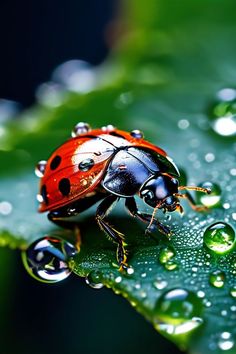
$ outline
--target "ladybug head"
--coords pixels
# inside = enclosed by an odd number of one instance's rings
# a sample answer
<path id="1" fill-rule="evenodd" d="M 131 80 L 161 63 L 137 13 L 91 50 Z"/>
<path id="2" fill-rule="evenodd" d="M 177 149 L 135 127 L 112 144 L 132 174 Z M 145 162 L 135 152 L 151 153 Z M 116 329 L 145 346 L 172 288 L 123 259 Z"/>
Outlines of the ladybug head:
<path id="1" fill-rule="evenodd" d="M 154 208 L 158 208 L 167 211 L 171 212 L 176 210 L 180 208 L 179 199 L 175 196 L 178 192 L 179 183 L 177 179 L 169 175 L 165 174 L 160 174 L 160 175 L 153 177 L 143 184 L 140 190 L 140 196 L 144 201 L 145 203 Z"/>

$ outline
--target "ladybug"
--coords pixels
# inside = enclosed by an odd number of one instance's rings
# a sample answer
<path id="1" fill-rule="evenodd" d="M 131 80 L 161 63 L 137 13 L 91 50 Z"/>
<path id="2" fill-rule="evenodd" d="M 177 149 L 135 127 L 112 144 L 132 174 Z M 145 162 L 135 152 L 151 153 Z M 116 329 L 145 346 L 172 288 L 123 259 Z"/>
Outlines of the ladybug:
<path id="1" fill-rule="evenodd" d="M 49 211 L 48 216 L 49 220 L 63 227 L 72 229 L 76 228 L 76 223 L 69 218 L 84 211 L 99 201 L 95 218 L 100 227 L 117 245 L 117 260 L 121 269 L 127 267 L 126 245 L 124 235 L 107 223 L 106 217 L 112 206 L 121 198 L 125 198 L 125 206 L 131 215 L 148 224 L 148 232 L 157 230 L 168 236 L 172 233 L 169 228 L 153 217 L 157 209 L 169 212 L 177 211 L 184 212 L 179 199 L 186 198 L 197 212 L 206 208 L 195 204 L 189 193 L 181 194 L 179 190 L 196 190 L 210 194 L 210 190 L 198 187 L 179 186 L 179 172 L 173 161 L 169 158 L 164 150 L 144 140 L 143 135 L 139 130 L 134 130 L 129 133 L 115 128 L 111 125 L 97 129 L 91 129 L 87 123 L 80 122 L 75 127 L 72 133 L 72 137 L 54 151 L 48 161 L 42 161 L 37 165 L 36 173 L 40 178 L 40 191 L 38 198 L 40 205 L 39 212 L 45 212 Z M 153 215 L 141 212 L 136 205 L 135 196 L 139 196 L 146 204 L 154 209 Z"/>

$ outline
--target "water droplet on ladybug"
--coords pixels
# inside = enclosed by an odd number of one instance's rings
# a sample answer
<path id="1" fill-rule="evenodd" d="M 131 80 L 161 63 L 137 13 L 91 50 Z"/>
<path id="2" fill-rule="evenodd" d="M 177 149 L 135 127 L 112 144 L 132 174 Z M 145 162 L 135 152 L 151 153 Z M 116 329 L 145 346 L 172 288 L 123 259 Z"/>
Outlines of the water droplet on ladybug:
<path id="1" fill-rule="evenodd" d="M 45 172 L 47 161 L 43 160 L 39 162 L 38 163 L 35 168 L 35 175 L 40 178 L 43 177 L 43 176 Z"/>
<path id="2" fill-rule="evenodd" d="M 80 171 L 87 171 L 93 167 L 94 165 L 94 160 L 90 158 L 89 158 L 87 159 L 86 159 L 79 163 L 79 167 L 78 165 Z"/>
<path id="3" fill-rule="evenodd" d="M 116 129 L 113 125 L 109 124 L 110 125 L 104 126 L 100 129 L 105 132 L 110 132 L 115 130 Z"/>
<path id="4" fill-rule="evenodd" d="M 154 319 L 155 327 L 162 332 L 171 335 L 177 335 L 187 333 L 199 327 L 203 322 L 201 316 L 203 307 L 202 300 L 198 298 L 196 294 L 190 291 L 180 288 L 179 288 L 169 290 L 160 296 L 155 305 L 154 310 Z"/>
<path id="5" fill-rule="evenodd" d="M 224 286 L 225 282 L 225 273 L 219 270 L 212 272 L 209 277 L 209 281 L 211 285 L 217 288 L 222 288 Z"/>
<path id="6" fill-rule="evenodd" d="M 236 238 L 234 229 L 229 225 L 226 223 L 222 222 L 218 222 L 209 226 L 205 231 L 203 237 L 203 239 L 205 246 L 213 252 L 217 254 L 222 255 L 229 253 L 233 250 L 236 244 Z"/>
<path id="7" fill-rule="evenodd" d="M 90 272 L 85 279 L 86 283 L 87 284 L 91 287 L 95 289 L 100 289 L 105 285 L 102 283 L 103 277 L 101 272 L 97 270 L 94 270 Z"/>
<path id="8" fill-rule="evenodd" d="M 143 133 L 139 130 L 134 130 L 130 132 L 130 135 L 134 138 L 138 139 L 142 139 L 144 137 Z"/>
<path id="9" fill-rule="evenodd" d="M 71 244 L 65 241 L 55 237 L 46 236 L 36 241 L 29 246 L 26 250 L 22 252 L 22 257 L 23 263 L 27 271 L 31 276 L 40 281 L 48 283 L 53 283 L 61 281 L 65 279 L 70 275 L 72 270 L 69 265 L 69 262 L 76 253 L 76 248 Z"/>
<path id="10" fill-rule="evenodd" d="M 72 137 L 76 137 L 82 135 L 80 134 L 85 134 L 89 132 L 91 129 L 90 125 L 87 123 L 83 122 L 79 122 L 79 124 L 78 122 L 74 128 L 73 127 L 72 134 L 71 132 Z"/>
<path id="11" fill-rule="evenodd" d="M 201 204 L 209 208 L 213 208 L 221 206 L 220 202 L 221 200 L 221 189 L 219 185 L 215 183 L 206 181 L 200 184 L 199 187 L 200 187 L 212 190 L 210 194 L 200 193 L 196 193 L 196 199 L 197 203 Z"/>

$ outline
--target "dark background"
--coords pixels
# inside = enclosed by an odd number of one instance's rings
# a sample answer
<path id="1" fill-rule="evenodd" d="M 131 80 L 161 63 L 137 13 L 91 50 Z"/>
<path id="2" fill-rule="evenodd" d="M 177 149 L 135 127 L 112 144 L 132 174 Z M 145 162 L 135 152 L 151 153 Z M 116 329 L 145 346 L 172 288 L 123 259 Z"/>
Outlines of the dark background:
<path id="1" fill-rule="evenodd" d="M 0 62 L 0 97 L 18 101 L 24 105 L 30 105 L 34 100 L 34 96 L 35 90 L 40 83 L 48 81 L 53 70 L 58 65 L 70 59 L 81 59 L 87 61 L 92 64 L 96 65 L 103 61 L 108 53 L 108 47 L 106 39 L 106 28 L 115 16 L 118 5 L 118 0 L 69 0 L 65 1 L 61 0 L 43 0 L 39 1 L 35 0 L 2 0 L 0 7 L 0 27 L 1 39 Z"/>
<path id="2" fill-rule="evenodd" d="M 4 325 L 1 329 L 0 354 L 28 354 L 81 353 L 85 354 L 108 353 L 118 354 L 123 353 L 136 354 L 147 353 L 152 354 L 156 353 L 179 352 L 171 344 L 163 339 L 123 298 L 116 296 L 108 289 L 94 290 L 88 287 L 82 279 L 72 275 L 64 282 L 52 285 L 41 284 L 30 277 L 23 268 L 19 252 L 5 249 L 0 249 L 0 256 L 11 259 L 12 268 L 9 274 L 9 282 L 14 290 L 7 295 Z M 53 69 L 58 65 L 70 59 L 82 59 L 94 65 L 101 63 L 108 54 L 108 46 L 106 40 L 106 29 L 110 22 L 116 15 L 118 0 L 78 0 L 62 1 L 56 0 L 42 1 L 28 0 L 1 1 L 0 10 L 1 51 L 0 58 L 0 98 L 18 101 L 24 108 L 34 103 L 35 91 L 39 84 L 49 80 Z"/>

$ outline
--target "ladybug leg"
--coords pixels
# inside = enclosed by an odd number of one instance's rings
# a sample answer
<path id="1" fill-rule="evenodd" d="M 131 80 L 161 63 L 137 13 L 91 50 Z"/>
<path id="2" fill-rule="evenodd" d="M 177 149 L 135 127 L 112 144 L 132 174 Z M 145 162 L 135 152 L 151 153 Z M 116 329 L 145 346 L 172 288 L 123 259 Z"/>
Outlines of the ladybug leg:
<path id="1" fill-rule="evenodd" d="M 126 262 L 127 260 L 127 253 L 125 247 L 127 245 L 124 240 L 124 234 L 121 233 L 117 230 L 108 224 L 109 223 L 103 219 L 108 215 L 108 214 L 113 205 L 119 198 L 119 197 L 113 195 L 109 195 L 111 196 L 106 197 L 99 205 L 97 209 L 96 216 L 96 220 L 98 223 L 100 227 L 110 238 L 118 244 L 117 251 L 117 260 L 119 264 L 120 268 L 120 270 L 125 269 L 127 269 L 128 265 Z"/>
<path id="2" fill-rule="evenodd" d="M 162 233 L 170 237 L 171 233 L 171 232 L 169 228 L 161 223 L 157 220 L 152 217 L 152 215 L 145 213 L 143 213 L 139 211 L 136 203 L 134 197 L 129 197 L 131 198 L 126 198 L 126 200 L 125 205 L 128 210 L 132 216 L 136 217 L 143 222 L 149 224 L 146 230 L 146 232 L 152 232 L 157 230 Z"/>
<path id="3" fill-rule="evenodd" d="M 190 194 L 190 193 L 187 192 L 186 194 L 183 194 L 179 193 L 174 195 L 178 197 L 178 198 L 182 198 L 186 199 L 189 203 L 192 209 L 198 212 L 207 211 L 209 211 L 209 208 L 205 206 L 201 205 L 196 205 L 196 203 L 193 198 Z"/>

